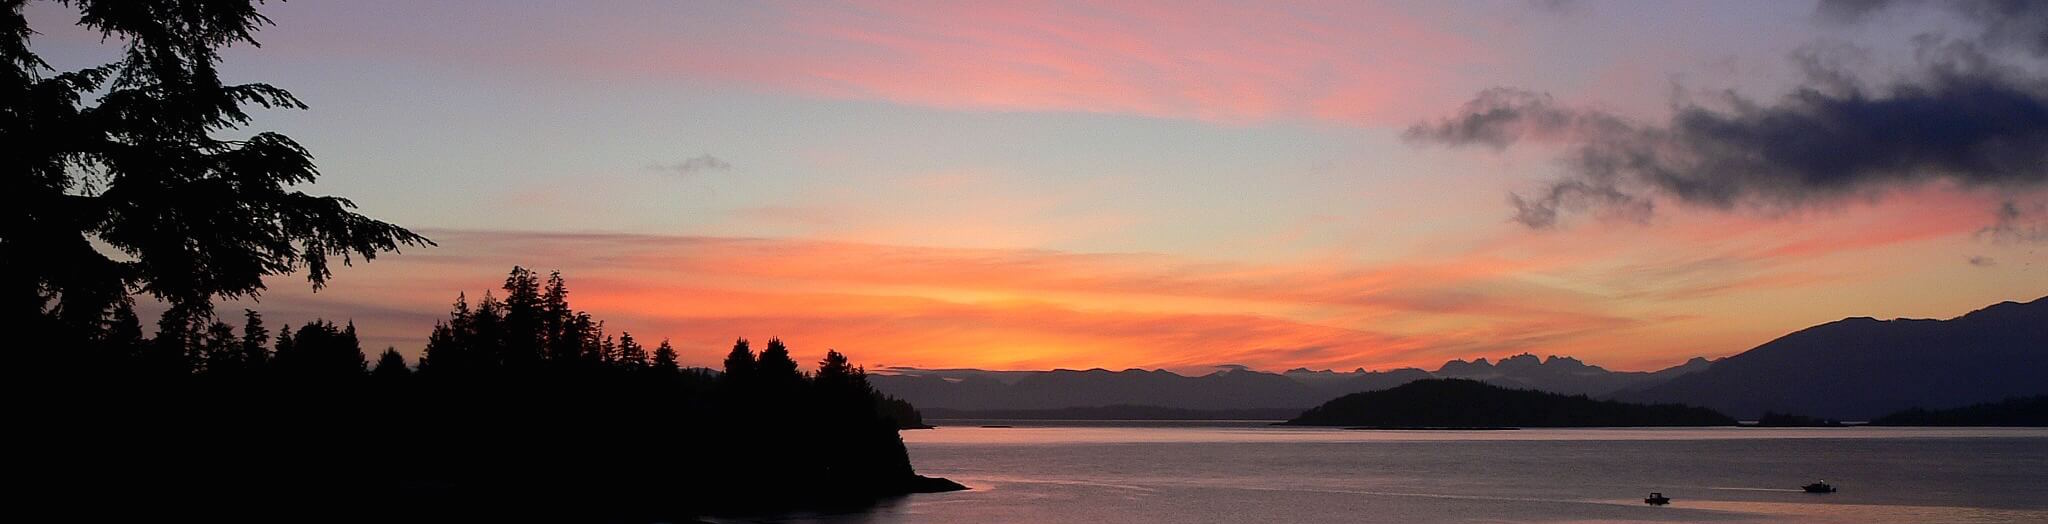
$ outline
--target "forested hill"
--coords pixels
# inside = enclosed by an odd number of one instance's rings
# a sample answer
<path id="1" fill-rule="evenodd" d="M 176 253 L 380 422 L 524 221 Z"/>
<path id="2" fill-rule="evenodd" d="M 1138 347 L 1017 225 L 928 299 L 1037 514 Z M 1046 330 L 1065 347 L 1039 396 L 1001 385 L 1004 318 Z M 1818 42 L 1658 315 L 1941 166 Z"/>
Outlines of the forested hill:
<path id="1" fill-rule="evenodd" d="M 1708 409 L 1678 405 L 1639 405 L 1534 391 L 1509 389 L 1464 379 L 1431 379 L 1412 382 L 1387 390 L 1349 394 L 1312 409 L 1289 421 L 1287 425 L 1384 427 L 1393 428 L 1580 427 L 1667 426 L 1709 426 L 1736 425 L 1736 420 Z"/>
<path id="2" fill-rule="evenodd" d="M 2033 396 L 2012 398 L 1997 402 L 1985 403 L 1944 410 L 1909 409 L 1872 420 L 1871 425 L 1890 426 L 1993 426 L 2016 427 L 2048 427 L 2048 396 Z"/>

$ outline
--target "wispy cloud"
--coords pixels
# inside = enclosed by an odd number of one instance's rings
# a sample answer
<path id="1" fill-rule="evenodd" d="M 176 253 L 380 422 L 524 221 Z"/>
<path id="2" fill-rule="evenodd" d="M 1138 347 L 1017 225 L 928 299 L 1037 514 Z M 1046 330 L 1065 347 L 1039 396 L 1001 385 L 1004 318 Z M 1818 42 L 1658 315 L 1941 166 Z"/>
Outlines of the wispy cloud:
<path id="1" fill-rule="evenodd" d="M 682 178 L 688 178 L 703 174 L 715 172 L 725 172 L 733 170 L 733 165 L 726 161 L 709 154 L 704 154 L 699 156 L 688 158 L 676 163 L 652 165 L 650 169 L 666 174 Z"/>

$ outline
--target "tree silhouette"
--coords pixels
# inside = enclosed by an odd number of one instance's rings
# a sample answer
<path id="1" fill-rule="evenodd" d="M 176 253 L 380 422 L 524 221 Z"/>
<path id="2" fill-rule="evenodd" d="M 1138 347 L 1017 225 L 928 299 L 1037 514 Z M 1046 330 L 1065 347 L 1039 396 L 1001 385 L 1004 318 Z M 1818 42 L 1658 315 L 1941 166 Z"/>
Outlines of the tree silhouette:
<path id="1" fill-rule="evenodd" d="M 504 344 L 502 362 L 509 367 L 528 368 L 541 361 L 544 344 L 545 325 L 539 277 L 532 270 L 515 266 L 502 286 L 505 291 L 502 339 Z"/>
<path id="2" fill-rule="evenodd" d="M 249 309 L 245 309 L 245 319 L 240 349 L 242 365 L 251 369 L 258 369 L 267 364 L 270 357 L 268 346 L 270 339 L 270 332 L 264 327 L 261 315 L 256 311 Z"/>
<path id="3" fill-rule="evenodd" d="M 398 493 L 408 501 L 474 509 L 479 501 L 515 505 L 543 499 L 607 511 L 604 520 L 689 521 L 706 511 L 763 510 L 852 503 L 913 491 L 957 489 L 955 483 L 915 476 L 896 428 L 919 424 L 914 408 L 873 391 L 862 369 L 838 351 L 827 351 L 814 375 L 801 374 L 782 340 L 773 338 L 757 356 L 743 337 L 736 340 L 722 380 L 705 371 L 679 369 L 680 354 L 668 339 L 650 353 L 630 331 L 608 336 L 595 318 L 542 291 L 538 332 L 511 333 L 520 307 L 487 293 L 475 309 L 459 294 L 447 319 L 436 323 L 415 372 L 395 348 L 386 348 L 368 368 L 356 325 L 317 320 L 269 331 L 259 313 L 246 310 L 241 331 L 190 308 L 168 312 L 156 344 L 189 368 L 180 379 L 96 383 L 107 399 L 62 410 L 84 414 L 67 424 L 33 424 L 88 437 L 63 450 L 67 468 L 112 472 L 149 482 L 153 508 L 220 507 L 260 500 L 333 509 Z M 573 338 L 578 357 L 561 365 L 521 366 L 511 348 L 522 339 L 540 349 Z M 133 312 L 117 305 L 101 320 L 107 345 L 142 341 Z M 700 453 L 618 453 L 621 442 L 657 441 Z M 420 439 L 421 447 L 406 455 L 367 445 L 397 435 Z M 566 291 L 557 274 L 548 287 Z M 564 319 L 558 334 L 547 318 Z M 516 284 L 508 295 L 525 295 Z"/>
<path id="4" fill-rule="evenodd" d="M 203 363 L 204 371 L 216 373 L 239 373 L 244 371 L 243 354 L 240 342 L 232 327 L 224 322 L 214 321 L 208 326 L 201 344 L 200 358 L 196 360 Z"/>
<path id="5" fill-rule="evenodd" d="M 329 322 L 316 320 L 302 325 L 291 338 L 292 342 L 288 347 L 281 343 L 277 351 L 274 364 L 281 373 L 301 378 L 334 379 L 360 376 L 365 372 L 366 360 L 351 324 L 347 329 L 340 328 Z"/>
<path id="6" fill-rule="evenodd" d="M 780 339 L 771 337 L 758 357 L 757 372 L 765 382 L 787 382 L 801 377 L 797 364 L 791 356 L 787 348 Z"/>
<path id="7" fill-rule="evenodd" d="M 28 47 L 29 31 L 19 1 L 8 2 L 0 19 L 0 138 L 9 153 L 0 156 L 9 210 L 0 214 L 0 275 L 7 279 L 0 293 L 0 317 L 71 334 L 99 320 L 133 290 L 169 302 L 181 321 L 207 318 L 214 298 L 252 296 L 264 290 L 263 277 L 302 271 L 317 290 L 329 281 L 333 256 L 345 264 L 408 246 L 430 246 L 433 242 L 404 228 L 356 214 L 347 199 L 307 195 L 290 187 L 314 182 L 319 175 L 306 148 L 280 133 L 260 132 L 241 138 L 215 138 L 251 122 L 246 107 L 303 109 L 304 105 L 287 91 L 265 84 L 227 84 L 219 78 L 220 49 L 235 44 L 257 44 L 252 34 L 268 22 L 249 1 L 197 0 L 124 1 L 73 0 L 81 25 L 125 46 L 120 59 L 112 64 L 57 74 Z M 182 340 L 159 345 L 190 349 L 190 323 L 170 332 Z"/>
<path id="8" fill-rule="evenodd" d="M 629 332 L 622 332 L 618 344 L 618 364 L 626 370 L 638 370 L 646 368 L 648 355 L 644 348 L 636 341 Z"/>
<path id="9" fill-rule="evenodd" d="M 846 356 L 834 350 L 829 350 L 819 364 L 817 371 L 814 375 L 814 382 L 821 389 L 829 390 L 830 394 L 840 394 L 850 396 L 873 396 L 873 390 L 867 381 L 864 369 L 854 366 Z"/>
<path id="10" fill-rule="evenodd" d="M 405 359 L 394 347 L 388 347 L 380 356 L 374 368 L 371 373 L 373 377 L 386 380 L 401 379 L 410 375 L 412 371 L 408 368 Z"/>
<path id="11" fill-rule="evenodd" d="M 577 313 L 569 306 L 567 285 L 558 270 L 550 273 L 541 301 L 542 328 L 546 344 L 546 355 L 549 360 L 559 363 L 568 363 L 580 360 L 583 352 L 583 339 Z"/>
<path id="12" fill-rule="evenodd" d="M 723 362 L 724 377 L 730 382 L 748 382 L 755 376 L 758 363 L 755 353 L 750 349 L 748 341 L 744 338 L 738 338 Z"/>
<path id="13" fill-rule="evenodd" d="M 95 367 L 106 368 L 114 367 L 137 358 L 146 350 L 144 336 L 139 319 L 134 311 L 132 298 L 122 297 L 111 311 L 99 335 L 100 361 L 94 362 Z"/>
<path id="14" fill-rule="evenodd" d="M 678 361 L 678 356 L 669 339 L 664 338 L 653 353 L 652 369 L 657 372 L 668 375 L 672 375 L 680 372 Z"/>

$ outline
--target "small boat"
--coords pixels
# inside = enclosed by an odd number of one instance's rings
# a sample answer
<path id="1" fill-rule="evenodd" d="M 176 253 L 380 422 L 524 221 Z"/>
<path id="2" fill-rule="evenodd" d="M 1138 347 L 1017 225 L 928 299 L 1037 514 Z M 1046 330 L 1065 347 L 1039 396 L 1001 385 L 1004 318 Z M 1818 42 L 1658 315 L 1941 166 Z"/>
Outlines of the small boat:
<path id="1" fill-rule="evenodd" d="M 1669 504 L 1671 499 L 1658 492 L 1652 492 L 1650 496 L 1644 499 L 1645 503 L 1653 505 L 1664 505 Z"/>
<path id="2" fill-rule="evenodd" d="M 1835 487 L 1823 481 L 1820 481 L 1815 483 L 1806 485 L 1801 488 L 1808 493 L 1833 493 L 1837 491 Z"/>

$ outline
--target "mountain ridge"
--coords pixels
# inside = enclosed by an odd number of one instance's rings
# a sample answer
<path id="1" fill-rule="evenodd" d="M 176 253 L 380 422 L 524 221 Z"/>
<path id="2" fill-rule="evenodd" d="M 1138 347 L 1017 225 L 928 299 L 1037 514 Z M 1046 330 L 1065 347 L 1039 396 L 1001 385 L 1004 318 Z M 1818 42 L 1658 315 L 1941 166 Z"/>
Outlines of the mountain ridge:
<path id="1" fill-rule="evenodd" d="M 2025 302 L 2003 301 L 1947 319 L 1849 317 L 1797 330 L 1740 353 L 1712 360 L 1700 356 L 1658 371 L 1613 371 L 1567 356 L 1524 353 L 1496 359 L 1450 360 L 1432 371 L 1412 367 L 1378 371 L 1357 370 L 1345 372 L 1299 368 L 1273 373 L 1233 365 L 1206 375 L 1182 375 L 1161 369 L 1010 371 L 950 369 L 885 368 L 871 377 L 876 388 L 922 407 L 954 412 L 1038 411 L 1115 406 L 1155 408 L 1180 412 L 1306 409 L 1347 394 L 1388 389 L 1419 380 L 1442 378 L 1470 379 L 1501 387 L 1642 403 L 1683 403 L 1708 407 L 1739 418 L 1752 419 L 1768 411 L 1845 420 L 1866 420 L 1907 408 L 1944 409 L 2014 397 L 2048 394 L 2048 380 L 2040 380 L 2048 366 L 2048 296 Z M 1116 413 L 1084 409 L 1072 412 Z"/>
<path id="2" fill-rule="evenodd" d="M 1298 368 L 1278 373 L 1257 371 L 1241 366 L 1221 366 L 1221 370 L 1203 375 L 1183 375 L 1166 370 L 1131 368 L 1114 371 L 1101 368 L 1034 371 L 995 371 L 964 368 L 942 369 L 886 368 L 870 377 L 876 388 L 925 409 L 955 412 L 1037 411 L 1114 406 L 1139 406 L 1172 410 L 1225 411 L 1290 409 L 1301 411 L 1346 394 L 1387 389 L 1418 380 L 1437 378 L 1464 378 L 1516 389 L 1530 389 L 1565 394 L 1607 394 L 1664 380 L 1711 366 L 1711 361 L 1696 357 L 1687 363 L 1656 371 L 1610 371 L 1567 356 L 1538 357 L 1528 352 L 1499 359 L 1450 360 L 1434 372 L 1412 367 L 1380 371 L 1357 370 L 1344 372 Z"/>
<path id="3" fill-rule="evenodd" d="M 1772 411 L 1846 420 L 1865 420 L 1909 408 L 1942 409 L 2048 392 L 2048 296 L 2026 302 L 2004 301 L 1944 320 L 1908 318 L 1881 320 L 1869 317 L 1850 317 L 1798 330 L 1718 362 L 1711 368 L 1638 390 L 1618 392 L 1614 399 L 1635 402 L 1681 402 L 1708 407 L 1744 419 Z"/>

